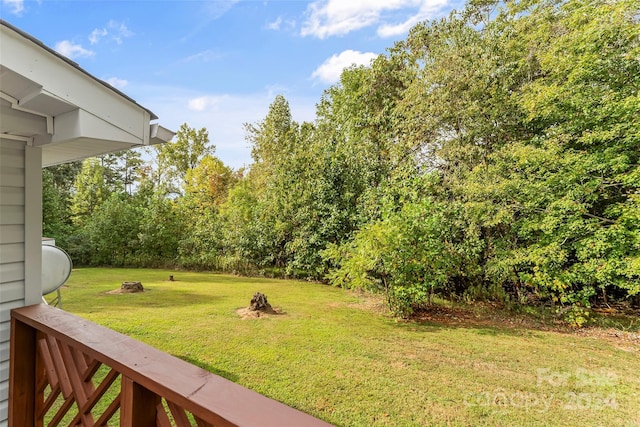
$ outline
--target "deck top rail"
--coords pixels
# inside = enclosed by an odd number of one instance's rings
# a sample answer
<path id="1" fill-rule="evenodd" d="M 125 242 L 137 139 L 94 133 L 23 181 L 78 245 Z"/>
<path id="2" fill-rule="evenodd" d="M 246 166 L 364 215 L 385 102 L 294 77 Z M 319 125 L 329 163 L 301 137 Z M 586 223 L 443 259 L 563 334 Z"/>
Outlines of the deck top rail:
<path id="1" fill-rule="evenodd" d="M 109 418 L 120 409 L 120 426 L 190 426 L 194 422 L 199 426 L 301 426 L 329 426 L 330 424 L 232 382 L 143 343 L 107 328 L 47 305 L 34 305 L 13 310 L 11 317 L 10 394 L 9 425 L 18 426 L 41 425 L 45 413 L 55 406 L 51 401 L 63 399 L 68 407 L 59 418 L 65 416 L 75 402 L 78 413 L 73 420 L 80 426 L 107 425 Z M 112 413 L 94 420 L 93 407 L 119 375 L 121 379 L 120 392 L 108 408 Z M 111 371 L 106 375 L 108 383 L 95 386 L 93 376 L 100 366 L 107 366 Z"/>

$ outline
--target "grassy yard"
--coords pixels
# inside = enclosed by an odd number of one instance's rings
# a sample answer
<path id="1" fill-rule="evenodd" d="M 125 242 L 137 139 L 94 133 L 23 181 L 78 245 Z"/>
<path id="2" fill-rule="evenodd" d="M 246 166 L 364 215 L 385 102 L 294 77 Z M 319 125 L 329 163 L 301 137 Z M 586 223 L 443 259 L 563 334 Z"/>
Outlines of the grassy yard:
<path id="1" fill-rule="evenodd" d="M 63 292 L 64 309 L 147 343 L 265 395 L 340 426 L 502 425 L 507 426 L 640 426 L 640 347 L 636 341 L 582 334 L 556 332 L 504 322 L 449 321 L 397 322 L 382 311 L 374 299 L 319 284 L 176 271 L 111 269 L 75 269 Z M 282 315 L 257 319 L 241 319 L 235 310 L 246 306 L 255 292 L 264 292 L 272 305 L 282 311 Z M 122 281 L 141 281 L 147 291 L 141 294 L 110 294 Z M 177 281 L 166 281 L 171 273 Z"/>

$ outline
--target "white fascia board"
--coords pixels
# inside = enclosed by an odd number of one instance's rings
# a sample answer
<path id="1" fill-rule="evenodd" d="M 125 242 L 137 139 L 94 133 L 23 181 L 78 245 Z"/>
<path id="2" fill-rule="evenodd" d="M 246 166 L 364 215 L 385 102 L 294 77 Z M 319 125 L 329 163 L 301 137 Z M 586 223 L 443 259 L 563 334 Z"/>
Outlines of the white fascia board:
<path id="1" fill-rule="evenodd" d="M 175 136 L 176 132 L 174 132 L 157 124 L 150 124 L 150 138 L 149 145 L 155 145 L 167 142 L 171 140 Z"/>
<path id="2" fill-rule="evenodd" d="M 42 112 L 48 116 L 54 117 L 77 108 L 77 107 L 59 98 L 53 94 L 43 89 L 36 91 L 20 99 L 19 106 L 26 109 Z"/>
<path id="3" fill-rule="evenodd" d="M 2 54 L 0 58 L 2 65 L 42 87 L 48 94 L 63 102 L 77 107 L 97 117 L 101 117 L 104 121 L 137 139 L 148 143 L 148 135 L 145 141 L 150 117 L 149 111 L 112 89 L 100 83 L 94 78 L 20 34 L 3 25 L 0 27 L 2 42 Z"/>
<path id="4" fill-rule="evenodd" d="M 42 90 L 42 86 L 7 68 L 4 64 L 4 59 L 0 65 L 0 84 L 6 93 L 17 100 L 29 97 L 29 94 L 33 93 L 37 93 Z"/>
<path id="5" fill-rule="evenodd" d="M 9 102 L 12 109 L 18 111 L 30 114 L 31 115 L 43 117 L 46 121 L 46 134 L 53 134 L 53 116 L 44 112 L 36 110 L 32 110 L 25 107 L 21 106 L 19 101 L 11 96 L 0 90 L 0 97 L 3 101 L 3 107 L 5 102 Z"/>
<path id="6" fill-rule="evenodd" d="M 77 109 L 54 117 L 54 124 L 55 132 L 52 138 L 51 143 L 55 145 L 80 138 L 121 142 L 133 145 L 143 145 L 145 141 L 142 137 L 143 135 L 136 136 L 129 133 L 118 127 L 114 127 L 111 123 L 84 110 Z"/>
<path id="7" fill-rule="evenodd" d="M 47 118 L 40 115 L 35 115 L 25 111 L 13 108 L 13 105 L 1 99 L 0 104 L 0 132 L 3 134 L 16 134 L 28 137 L 33 137 L 39 134 L 47 134 Z"/>

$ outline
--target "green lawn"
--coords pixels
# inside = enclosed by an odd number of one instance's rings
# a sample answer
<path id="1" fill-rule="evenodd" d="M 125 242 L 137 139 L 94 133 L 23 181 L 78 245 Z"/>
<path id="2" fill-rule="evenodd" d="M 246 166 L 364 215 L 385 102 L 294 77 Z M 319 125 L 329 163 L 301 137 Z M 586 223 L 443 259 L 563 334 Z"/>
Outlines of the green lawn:
<path id="1" fill-rule="evenodd" d="M 496 324 L 479 326 L 475 323 L 427 323 L 397 322 L 378 308 L 372 299 L 321 284 L 174 271 L 113 269 L 75 269 L 63 292 L 64 309 L 147 343 L 247 387 L 339 426 L 505 425 L 538 426 L 636 426 L 640 425 L 640 345 L 629 342 Z M 235 310 L 246 306 L 256 291 L 264 292 L 273 306 L 283 311 L 283 315 L 258 319 L 240 319 Z M 141 294 L 107 294 L 123 281 L 140 280 L 147 291 Z M 165 281 L 173 273 L 177 282 Z"/>

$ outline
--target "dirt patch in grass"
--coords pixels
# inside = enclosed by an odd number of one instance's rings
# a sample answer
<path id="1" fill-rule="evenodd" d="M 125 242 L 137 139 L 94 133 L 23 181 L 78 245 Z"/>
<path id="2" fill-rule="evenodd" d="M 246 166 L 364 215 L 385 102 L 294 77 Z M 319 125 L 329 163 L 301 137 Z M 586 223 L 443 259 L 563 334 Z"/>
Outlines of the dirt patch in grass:
<path id="1" fill-rule="evenodd" d="M 619 328 L 603 326 L 587 326 L 580 328 L 571 327 L 555 316 L 537 317 L 531 314 L 510 311 L 499 304 L 488 302 L 476 302 L 472 304 L 452 304 L 451 306 L 436 304 L 416 310 L 410 318 L 401 321 L 409 323 L 430 323 L 445 327 L 513 329 L 556 332 L 565 334 L 596 338 L 608 341 L 620 349 L 625 351 L 640 352 L 640 331 L 627 330 L 623 327 Z M 353 291 L 354 296 L 358 298 L 357 302 L 347 304 L 348 307 L 361 309 L 384 315 L 391 315 L 382 296 L 368 293 Z M 640 323 L 640 311 L 618 310 L 611 309 L 607 312 L 595 308 L 594 312 L 601 316 L 625 316 L 627 321 L 633 323 L 635 318 Z M 329 306 L 339 307 L 341 303 L 334 303 Z"/>
<path id="2" fill-rule="evenodd" d="M 510 312 L 499 306 L 486 303 L 477 303 L 472 306 L 451 307 L 436 305 L 424 308 L 416 312 L 408 322 L 424 322 L 453 327 L 481 327 L 521 329 L 548 331 L 602 339 L 610 342 L 620 349 L 627 351 L 640 352 L 640 333 L 612 328 L 593 326 L 574 328 L 569 326 L 557 319 L 540 319 L 530 315 Z"/>
<path id="3" fill-rule="evenodd" d="M 510 312 L 506 310 L 498 305 L 487 303 L 476 303 L 472 306 L 452 306 L 452 307 L 437 305 L 420 309 L 415 312 L 410 321 L 449 324 L 453 326 L 485 327 L 508 328 L 522 328 L 538 330 L 567 332 L 571 329 L 559 321 L 551 321 L 536 318 L 530 315 Z"/>
<path id="4" fill-rule="evenodd" d="M 241 319 L 250 319 L 267 318 L 286 314 L 282 310 L 278 308 L 274 308 L 268 311 L 252 310 L 247 307 L 243 307 L 245 308 L 240 308 L 235 311 Z"/>
<path id="5" fill-rule="evenodd" d="M 389 309 L 383 296 L 378 294 L 374 294 L 356 290 L 352 290 L 348 292 L 358 299 L 354 302 L 345 304 L 343 303 L 335 303 L 329 304 L 329 307 L 335 307 L 346 306 L 350 308 L 354 308 L 373 312 L 380 315 L 389 315 Z"/>
<path id="6" fill-rule="evenodd" d="M 640 352 L 640 334 L 635 332 L 623 331 L 612 328 L 588 327 L 589 328 L 584 328 L 573 331 L 576 335 L 599 338 L 610 342 L 617 348 L 624 351 L 633 352 Z"/>
<path id="7" fill-rule="evenodd" d="M 106 292 L 106 294 L 122 294 L 141 293 L 148 292 L 148 290 L 138 291 L 134 291 L 126 289 L 117 289 L 110 291 Z"/>
<path id="8" fill-rule="evenodd" d="M 364 298 L 357 303 L 347 304 L 348 308 L 356 308 L 371 311 L 377 314 L 388 314 L 389 310 L 386 305 L 382 299 L 374 298 Z"/>

